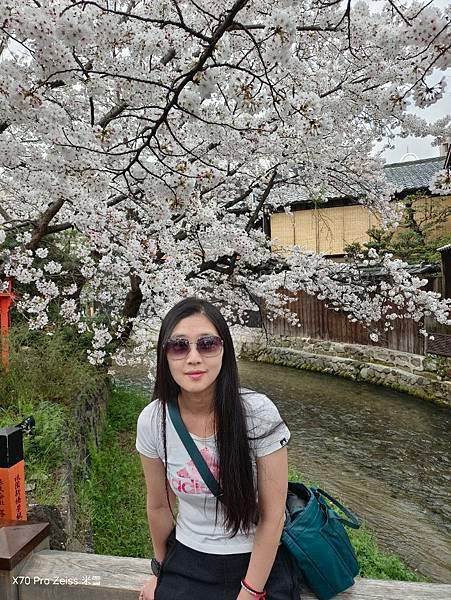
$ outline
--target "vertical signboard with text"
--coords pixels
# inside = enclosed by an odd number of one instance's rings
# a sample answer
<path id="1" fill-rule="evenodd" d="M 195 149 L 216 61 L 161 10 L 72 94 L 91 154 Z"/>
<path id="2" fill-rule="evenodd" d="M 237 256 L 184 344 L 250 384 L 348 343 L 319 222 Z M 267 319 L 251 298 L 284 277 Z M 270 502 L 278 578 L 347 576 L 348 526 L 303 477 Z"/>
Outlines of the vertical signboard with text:
<path id="1" fill-rule="evenodd" d="M 22 431 L 19 427 L 7 427 L 0 430 L 0 520 L 27 520 L 26 509 L 25 484 Z"/>

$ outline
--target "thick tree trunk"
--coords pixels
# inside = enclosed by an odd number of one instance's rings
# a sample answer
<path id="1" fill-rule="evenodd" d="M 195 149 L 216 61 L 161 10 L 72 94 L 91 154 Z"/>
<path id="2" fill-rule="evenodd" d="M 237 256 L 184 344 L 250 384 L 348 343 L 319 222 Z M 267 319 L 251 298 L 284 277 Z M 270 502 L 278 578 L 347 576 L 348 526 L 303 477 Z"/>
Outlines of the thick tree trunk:
<path id="1" fill-rule="evenodd" d="M 114 347 L 118 347 L 125 344 L 128 340 L 131 334 L 133 327 L 133 321 L 131 320 L 137 316 L 142 303 L 143 297 L 140 287 L 141 280 L 139 276 L 135 274 L 130 274 L 130 289 L 127 294 L 122 312 L 122 313 L 126 320 L 125 330 L 113 340 Z"/>

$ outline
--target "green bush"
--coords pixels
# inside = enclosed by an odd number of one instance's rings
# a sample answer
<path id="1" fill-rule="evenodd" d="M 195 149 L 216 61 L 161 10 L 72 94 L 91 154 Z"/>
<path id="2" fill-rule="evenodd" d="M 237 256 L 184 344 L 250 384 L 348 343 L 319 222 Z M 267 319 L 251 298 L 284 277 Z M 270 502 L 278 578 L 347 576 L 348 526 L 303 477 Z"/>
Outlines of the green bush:
<path id="1" fill-rule="evenodd" d="M 0 407 L 17 406 L 20 412 L 20 406 L 30 400 L 34 402 L 47 401 L 69 404 L 81 392 L 89 392 L 96 389 L 104 376 L 99 370 L 87 362 L 83 344 L 70 329 L 47 331 L 31 331 L 24 325 L 12 328 L 10 336 L 10 358 L 9 371 L 0 371 Z"/>
<path id="2" fill-rule="evenodd" d="M 23 441 L 25 464 L 25 478 L 27 485 L 31 485 L 33 501 L 40 504 L 56 504 L 60 501 L 63 487 L 62 482 L 56 475 L 57 471 L 62 465 L 68 453 L 68 409 L 63 405 L 46 401 L 34 402 L 30 400 L 23 400 L 19 406 L 9 405 L 8 408 L 0 407 L 0 427 L 16 425 L 26 417 L 33 415 L 36 423 L 31 435 L 24 435 Z"/>
<path id="3" fill-rule="evenodd" d="M 0 371 L 0 427 L 16 425 L 28 416 L 33 416 L 36 423 L 31 436 L 24 435 L 25 479 L 32 489 L 28 493 L 28 500 L 41 504 L 57 504 L 61 498 L 64 483 L 58 472 L 65 460 L 70 460 L 73 450 L 70 415 L 70 406 L 78 394 L 91 392 L 99 386 L 105 375 L 87 362 L 83 345 L 69 328 L 49 332 L 31 331 L 24 325 L 12 327 L 10 338 L 10 358 L 9 369 Z"/>
<path id="4" fill-rule="evenodd" d="M 365 522 L 359 530 L 347 529 L 352 544 L 356 552 L 360 567 L 360 575 L 367 578 L 378 579 L 404 581 L 428 581 L 425 577 L 420 575 L 405 565 L 400 557 L 395 554 L 382 552 L 379 548 L 375 537 L 373 533 L 369 531 Z"/>

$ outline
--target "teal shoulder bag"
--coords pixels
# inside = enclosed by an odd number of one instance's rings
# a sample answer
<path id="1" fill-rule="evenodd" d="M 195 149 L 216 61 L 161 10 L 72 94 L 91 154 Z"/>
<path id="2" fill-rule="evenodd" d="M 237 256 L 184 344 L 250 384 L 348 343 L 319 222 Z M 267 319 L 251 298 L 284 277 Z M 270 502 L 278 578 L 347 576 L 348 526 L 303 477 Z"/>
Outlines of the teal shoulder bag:
<path id="1" fill-rule="evenodd" d="M 359 574 L 359 564 L 344 525 L 357 529 L 361 526 L 357 517 L 326 492 L 318 488 L 310 488 L 299 482 L 288 482 L 288 491 L 286 507 L 286 518 L 281 538 L 282 542 L 291 553 L 305 581 L 320 600 L 328 600 L 354 584 L 354 578 Z M 347 520 L 338 515 L 326 502 L 324 498 L 336 505 L 350 519 Z"/>
<path id="2" fill-rule="evenodd" d="M 354 528 L 360 528 L 360 522 L 352 513 L 331 496 L 319 488 L 309 488 L 301 483 L 289 481 L 285 512 L 286 517 L 281 540 L 293 557 L 296 565 L 308 585 L 320 600 L 328 600 L 354 584 L 354 578 L 359 572 L 359 566 L 344 525 Z M 167 406 L 173 424 L 180 438 L 203 480 L 212 493 L 220 499 L 221 493 L 218 483 L 186 428 L 181 417 L 177 403 L 169 402 Z M 349 520 L 342 518 L 326 503 L 325 498 L 334 504 L 347 516 Z"/>

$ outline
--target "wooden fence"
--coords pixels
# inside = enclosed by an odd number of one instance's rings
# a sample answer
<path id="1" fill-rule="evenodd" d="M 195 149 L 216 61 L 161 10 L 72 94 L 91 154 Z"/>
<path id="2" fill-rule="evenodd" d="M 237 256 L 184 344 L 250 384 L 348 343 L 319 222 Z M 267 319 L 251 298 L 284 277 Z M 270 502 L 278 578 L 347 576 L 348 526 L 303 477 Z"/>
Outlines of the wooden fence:
<path id="1" fill-rule="evenodd" d="M 289 305 L 290 310 L 298 315 L 301 326 L 294 326 L 290 324 L 283 318 L 278 318 L 270 321 L 262 308 L 263 320 L 262 324 L 271 336 L 303 337 L 354 344 L 373 345 L 416 354 L 423 355 L 428 351 L 428 344 L 424 336 L 418 332 L 423 328 L 430 333 L 438 332 L 437 338 L 440 338 L 440 346 L 436 342 L 437 349 L 436 353 L 451 357 L 451 327 L 442 326 L 438 324 L 431 318 L 417 322 L 410 319 L 396 319 L 393 324 L 394 330 L 387 332 L 383 332 L 383 320 L 379 325 L 379 339 L 376 343 L 370 339 L 368 330 L 358 322 L 352 323 L 345 312 L 332 310 L 326 307 L 326 302 L 303 292 L 298 292 L 297 296 Z M 434 352 L 435 346 L 429 341 L 429 352 Z"/>

